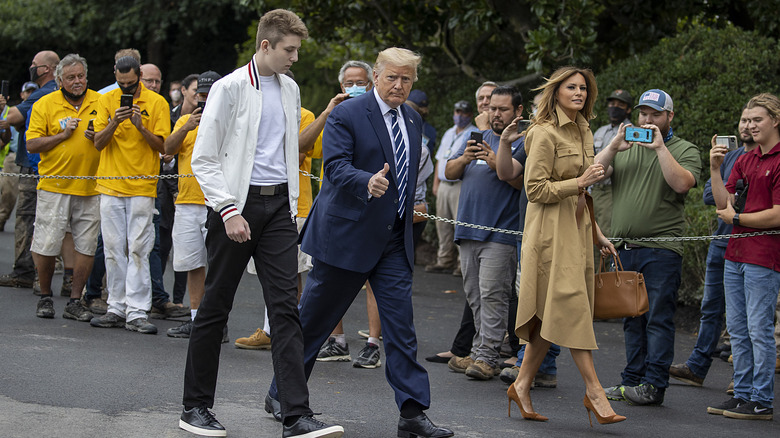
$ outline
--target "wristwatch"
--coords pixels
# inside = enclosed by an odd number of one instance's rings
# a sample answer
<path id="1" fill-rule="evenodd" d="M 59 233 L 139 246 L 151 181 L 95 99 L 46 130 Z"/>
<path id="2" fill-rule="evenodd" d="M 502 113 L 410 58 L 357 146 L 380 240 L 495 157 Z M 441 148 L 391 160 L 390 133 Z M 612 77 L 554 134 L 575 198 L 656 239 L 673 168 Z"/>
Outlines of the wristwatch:
<path id="1" fill-rule="evenodd" d="M 739 217 L 740 214 L 738 213 L 736 213 L 733 218 L 733 225 L 740 226 Z"/>

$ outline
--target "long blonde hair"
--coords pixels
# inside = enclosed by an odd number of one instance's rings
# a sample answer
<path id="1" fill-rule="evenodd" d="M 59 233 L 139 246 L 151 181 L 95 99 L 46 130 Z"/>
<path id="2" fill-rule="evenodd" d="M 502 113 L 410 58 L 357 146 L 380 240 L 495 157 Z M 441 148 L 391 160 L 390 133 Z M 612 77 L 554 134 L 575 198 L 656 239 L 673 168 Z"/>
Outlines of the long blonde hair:
<path id="1" fill-rule="evenodd" d="M 578 111 L 588 120 L 594 118 L 593 110 L 598 94 L 596 82 L 593 72 L 589 69 L 570 66 L 565 66 L 557 69 L 543 85 L 532 91 L 541 91 L 541 100 L 538 106 L 536 115 L 533 120 L 532 126 L 546 122 L 553 122 L 557 124 L 558 120 L 557 115 L 555 110 L 558 103 L 557 98 L 557 93 L 562 83 L 575 74 L 580 74 L 584 77 L 587 88 L 587 96 L 582 110 Z"/>

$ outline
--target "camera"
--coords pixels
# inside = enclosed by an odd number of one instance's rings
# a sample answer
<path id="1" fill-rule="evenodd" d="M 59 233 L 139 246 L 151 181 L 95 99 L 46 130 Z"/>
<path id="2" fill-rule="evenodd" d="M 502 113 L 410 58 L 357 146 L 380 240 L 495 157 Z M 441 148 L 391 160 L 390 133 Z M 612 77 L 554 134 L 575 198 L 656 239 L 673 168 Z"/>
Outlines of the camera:
<path id="1" fill-rule="evenodd" d="M 197 108 L 200 108 L 201 110 L 201 114 L 204 111 L 205 107 L 206 101 L 198 101 L 197 104 Z"/>
<path id="2" fill-rule="evenodd" d="M 132 109 L 133 103 L 133 95 L 129 94 L 122 94 L 120 98 L 120 107 L 127 107 Z"/>
<path id="3" fill-rule="evenodd" d="M 527 130 L 531 123 L 531 121 L 529 120 L 519 120 L 517 124 L 518 128 L 517 127 L 517 132 L 520 133 Z"/>
<path id="4" fill-rule="evenodd" d="M 470 140 L 474 140 L 476 142 L 476 146 L 480 146 L 481 148 L 481 144 L 483 141 L 483 135 L 481 131 L 472 131 L 470 134 Z"/>
<path id="5" fill-rule="evenodd" d="M 650 129 L 634 127 L 626 127 L 625 132 L 625 140 L 631 142 L 652 143 L 653 131 Z"/>
<path id="6" fill-rule="evenodd" d="M 720 145 L 727 146 L 729 151 L 737 150 L 738 145 L 737 141 L 736 136 L 716 136 L 716 145 Z"/>

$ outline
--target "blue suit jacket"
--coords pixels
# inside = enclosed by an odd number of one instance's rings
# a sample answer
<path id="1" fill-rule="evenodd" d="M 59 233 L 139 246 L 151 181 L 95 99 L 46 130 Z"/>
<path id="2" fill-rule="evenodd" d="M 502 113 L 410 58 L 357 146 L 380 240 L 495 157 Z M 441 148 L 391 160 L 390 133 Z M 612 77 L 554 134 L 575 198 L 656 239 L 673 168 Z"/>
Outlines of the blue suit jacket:
<path id="1" fill-rule="evenodd" d="M 397 179 L 393 146 L 373 91 L 339 104 L 329 116 L 323 134 L 324 182 L 301 233 L 302 250 L 314 258 L 339 268 L 359 272 L 368 272 L 376 265 L 392 237 L 398 202 Z M 404 246 L 411 271 L 414 261 L 414 248 L 412 238 L 412 219 L 414 194 L 421 151 L 422 121 L 419 115 L 404 103 L 402 111 L 409 139 L 409 160 L 405 215 Z M 391 168 L 387 175 L 390 187 L 382 197 L 369 199 L 368 180 L 386 164 Z"/>

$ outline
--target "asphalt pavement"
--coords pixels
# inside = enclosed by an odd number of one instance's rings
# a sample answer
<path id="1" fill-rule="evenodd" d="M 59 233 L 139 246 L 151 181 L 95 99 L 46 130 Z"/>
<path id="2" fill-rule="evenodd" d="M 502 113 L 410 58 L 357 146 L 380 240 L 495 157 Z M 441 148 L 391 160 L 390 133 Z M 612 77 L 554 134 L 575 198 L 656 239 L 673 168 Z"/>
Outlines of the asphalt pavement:
<path id="1" fill-rule="evenodd" d="M 181 322 L 153 320 L 161 334 L 144 335 L 119 329 L 101 329 L 61 317 L 67 299 L 58 295 L 62 275 L 54 277 L 55 319 L 35 318 L 36 298 L 30 289 L 0 288 L 0 437 L 194 437 L 178 428 L 187 340 L 166 337 L 165 331 Z M 515 407 L 512 418 L 507 418 L 506 385 L 499 380 L 475 381 L 450 371 L 446 365 L 426 362 L 422 358 L 448 349 L 458 327 L 464 301 L 461 278 L 443 274 L 428 274 L 418 265 L 414 279 L 415 320 L 419 345 L 418 357 L 429 373 L 433 404 L 427 414 L 436 423 L 453 429 L 458 437 L 592 436 L 606 434 L 615 436 L 714 437 L 735 436 L 780 437 L 780 415 L 773 422 L 736 420 L 706 414 L 706 405 L 727 400 L 725 389 L 730 380 L 731 365 L 716 359 L 702 388 L 691 387 L 672 380 L 662 407 L 636 407 L 613 401 L 615 411 L 629 418 L 621 424 L 589 426 L 582 400 L 585 388 L 570 355 L 564 351 L 558 359 L 558 388 L 532 391 L 535 410 L 551 418 L 547 423 L 524 422 Z M 250 335 L 262 324 L 263 304 L 258 280 L 246 273 L 240 284 L 229 323 L 231 343 L 223 345 L 214 413 L 227 429 L 229 437 L 280 437 L 282 426 L 263 410 L 263 400 L 272 376 L 271 352 L 239 350 L 231 342 L 237 337 Z M 398 415 L 393 394 L 384 377 L 385 366 L 372 370 L 355 368 L 343 363 L 316 363 L 309 384 L 311 406 L 321 420 L 344 426 L 346 437 L 396 437 Z M 594 325 L 600 349 L 594 353 L 596 367 L 603 386 L 618 384 L 625 361 L 622 324 L 598 322 Z M 365 343 L 356 332 L 367 327 L 364 292 L 360 294 L 346 315 L 344 326 L 353 358 Z M 10 272 L 13 258 L 13 224 L 10 220 L 0 238 L 0 273 Z M 686 359 L 696 340 L 693 333 L 678 331 L 675 344 L 676 362 Z M 172 271 L 166 270 L 166 287 L 172 288 Z"/>

